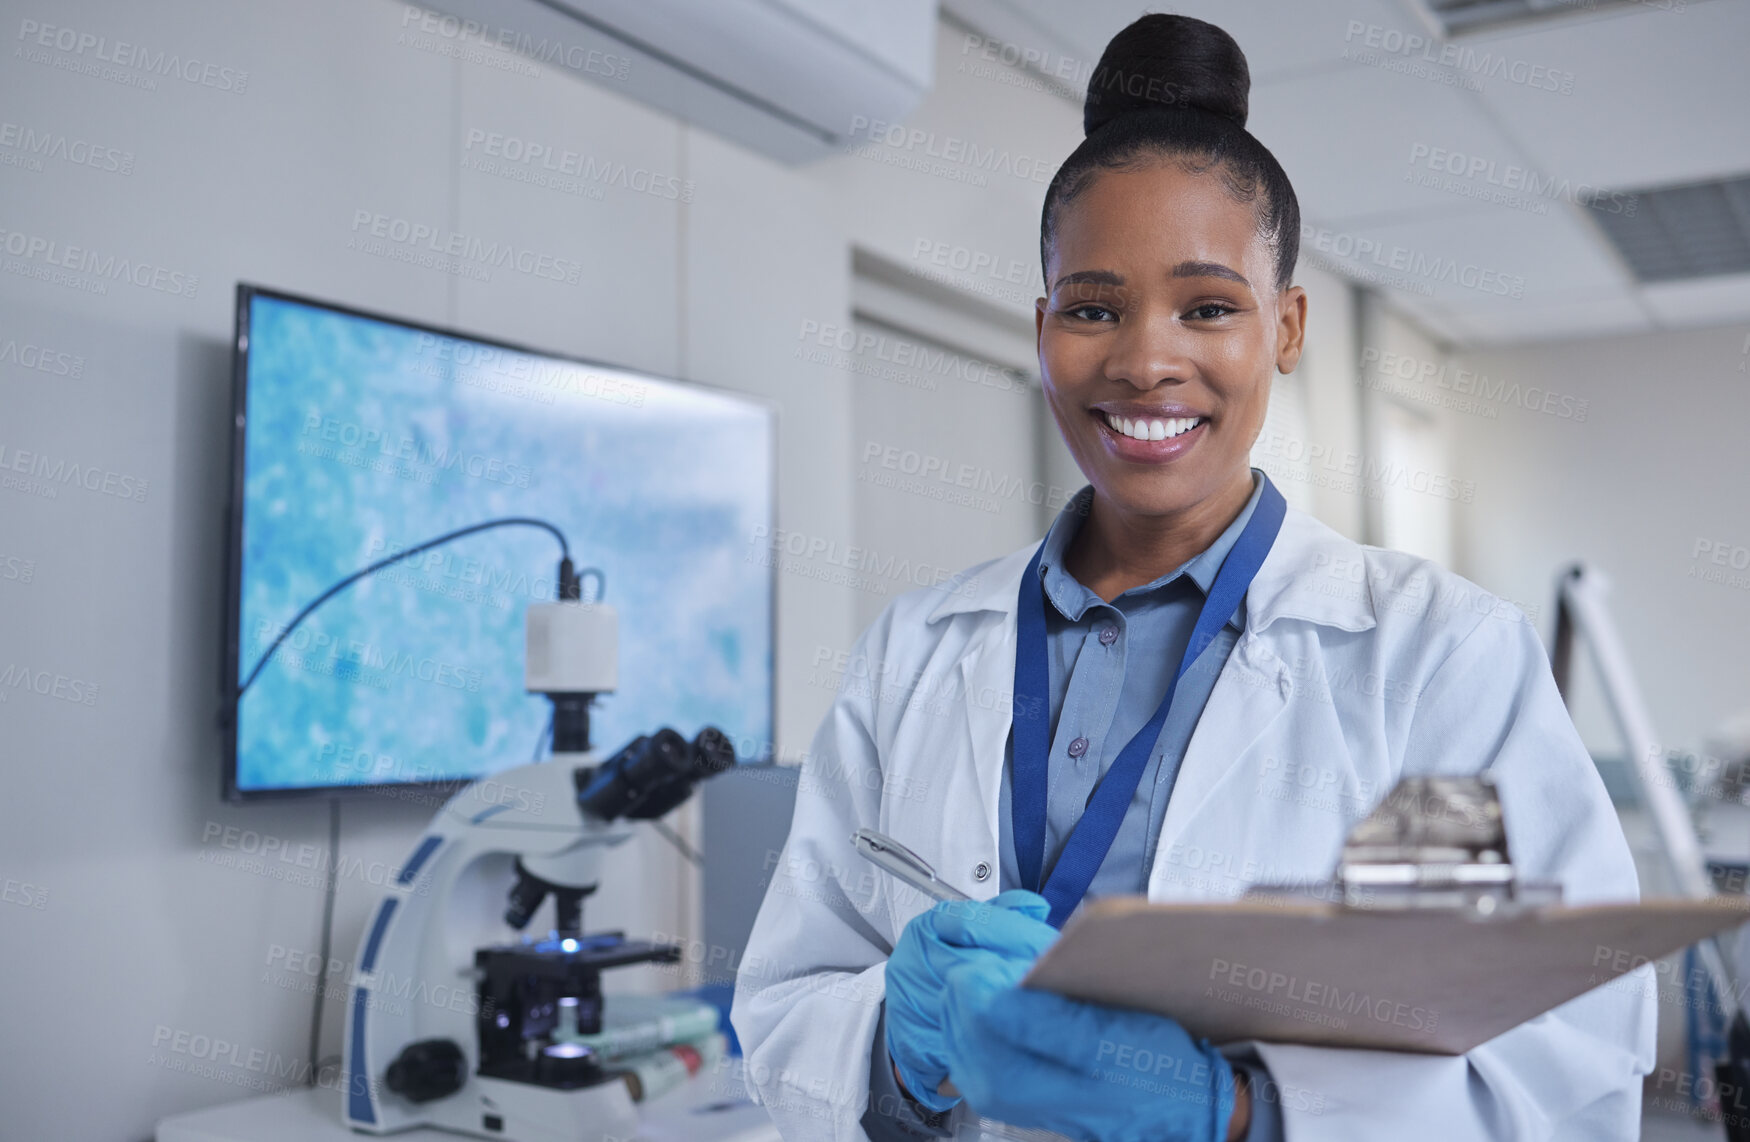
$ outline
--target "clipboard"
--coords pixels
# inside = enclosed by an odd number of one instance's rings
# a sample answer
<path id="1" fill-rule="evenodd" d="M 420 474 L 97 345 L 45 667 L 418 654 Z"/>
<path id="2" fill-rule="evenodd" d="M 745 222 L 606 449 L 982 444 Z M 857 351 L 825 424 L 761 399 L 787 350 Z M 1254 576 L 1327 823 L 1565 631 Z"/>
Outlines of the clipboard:
<path id="1" fill-rule="evenodd" d="M 1563 907 L 1556 886 L 1520 884 L 1507 860 L 1499 800 L 1487 779 L 1409 779 L 1351 833 L 1334 882 L 1305 889 L 1257 889 L 1233 903 L 1152 903 L 1141 897 L 1110 897 L 1087 902 L 1021 983 L 1077 999 L 1166 1015 L 1217 1045 L 1245 1040 L 1457 1056 L 1596 987 L 1652 987 L 1628 972 L 1750 918 L 1750 899 L 1738 896 Z"/>
<path id="2" fill-rule="evenodd" d="M 1749 919 L 1745 901 L 1734 898 L 1577 907 L 1547 906 L 1487 920 L 1435 909 L 1398 913 L 1350 909 L 1341 904 L 1244 898 L 1232 904 L 1152 904 L 1143 898 L 1109 897 L 1086 904 L 1022 983 L 1087 1001 L 1163 1014 L 1217 1045 L 1242 1040 L 1458 1055 L 1597 986 L 1652 986 L 1637 979 L 1614 983 L 1632 969 Z"/>

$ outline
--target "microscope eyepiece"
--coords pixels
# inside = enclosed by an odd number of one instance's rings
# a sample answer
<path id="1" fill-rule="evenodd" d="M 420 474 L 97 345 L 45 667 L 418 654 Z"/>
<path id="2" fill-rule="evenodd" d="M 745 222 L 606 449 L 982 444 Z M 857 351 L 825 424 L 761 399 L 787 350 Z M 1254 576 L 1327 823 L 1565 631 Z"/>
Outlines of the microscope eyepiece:
<path id="1" fill-rule="evenodd" d="M 695 770 L 697 780 L 702 780 L 722 772 L 735 765 L 736 759 L 733 745 L 722 731 L 712 726 L 707 726 L 694 738 L 693 747 L 696 755 Z"/>
<path id="2" fill-rule="evenodd" d="M 578 804 L 585 812 L 607 822 L 622 816 L 633 819 L 657 819 L 685 801 L 696 783 L 735 764 L 735 752 L 728 738 L 714 727 L 705 727 L 691 744 L 672 728 L 664 728 L 651 735 L 636 738 L 594 770 L 579 770 Z"/>

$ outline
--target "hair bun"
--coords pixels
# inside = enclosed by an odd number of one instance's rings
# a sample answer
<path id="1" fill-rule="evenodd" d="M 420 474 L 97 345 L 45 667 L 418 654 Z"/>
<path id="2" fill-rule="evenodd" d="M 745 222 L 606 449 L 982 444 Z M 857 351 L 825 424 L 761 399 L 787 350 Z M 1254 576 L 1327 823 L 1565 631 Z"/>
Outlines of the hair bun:
<path id="1" fill-rule="evenodd" d="M 1248 117 L 1249 71 L 1243 51 L 1228 33 L 1210 23 L 1182 15 L 1152 14 L 1143 16 L 1118 33 L 1107 46 L 1089 82 L 1084 105 L 1084 131 L 1089 135 L 1126 113 L 1175 107 L 1196 109 L 1228 119 L 1243 128 Z"/>

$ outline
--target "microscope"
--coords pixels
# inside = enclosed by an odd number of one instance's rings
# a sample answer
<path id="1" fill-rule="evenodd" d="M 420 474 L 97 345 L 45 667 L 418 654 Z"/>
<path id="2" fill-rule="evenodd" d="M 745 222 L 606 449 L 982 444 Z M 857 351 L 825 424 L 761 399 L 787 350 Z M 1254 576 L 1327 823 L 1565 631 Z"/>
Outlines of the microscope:
<path id="1" fill-rule="evenodd" d="M 671 728 L 636 738 L 602 761 L 590 749 L 588 711 L 594 697 L 617 687 L 617 616 L 608 606 L 580 603 L 577 579 L 562 572 L 560 602 L 530 606 L 526 621 L 526 689 L 552 699 L 553 759 L 504 771 L 459 790 L 436 815 L 366 924 L 347 993 L 341 1119 L 356 1131 L 386 1134 L 422 1125 L 515 1142 L 604 1142 L 636 1136 L 639 1124 L 629 1089 L 580 1037 L 602 1030 L 602 972 L 622 965 L 677 962 L 679 947 L 582 930 L 582 901 L 598 888 L 608 852 L 633 836 L 637 821 L 657 819 L 687 800 L 695 784 L 735 764 L 734 748 L 722 732 L 708 726 L 690 741 Z M 548 899 L 553 903 L 554 926 L 549 937 L 478 947 L 467 920 L 500 908 L 509 927 L 522 931 Z"/>

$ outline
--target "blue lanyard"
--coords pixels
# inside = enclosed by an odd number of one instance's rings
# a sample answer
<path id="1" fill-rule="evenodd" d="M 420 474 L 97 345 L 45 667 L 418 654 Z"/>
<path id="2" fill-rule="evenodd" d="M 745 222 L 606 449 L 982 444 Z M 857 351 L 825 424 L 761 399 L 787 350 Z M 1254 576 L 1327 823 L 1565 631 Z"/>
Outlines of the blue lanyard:
<path id="1" fill-rule="evenodd" d="M 1060 928 L 1081 901 L 1115 839 L 1167 717 L 1179 681 L 1235 611 L 1272 546 L 1285 516 L 1286 502 L 1266 476 L 1254 513 L 1222 564 L 1199 614 L 1179 667 L 1160 704 L 1148 723 L 1128 742 L 1096 788 L 1041 892 L 1051 904 L 1049 923 Z M 1043 587 L 1039 571 L 1044 545 L 1042 541 L 1022 578 L 1018 598 L 1018 633 L 1013 704 L 1013 769 L 1011 810 L 1016 861 L 1023 886 L 1038 886 L 1045 845 L 1049 772 L 1049 688 Z"/>

